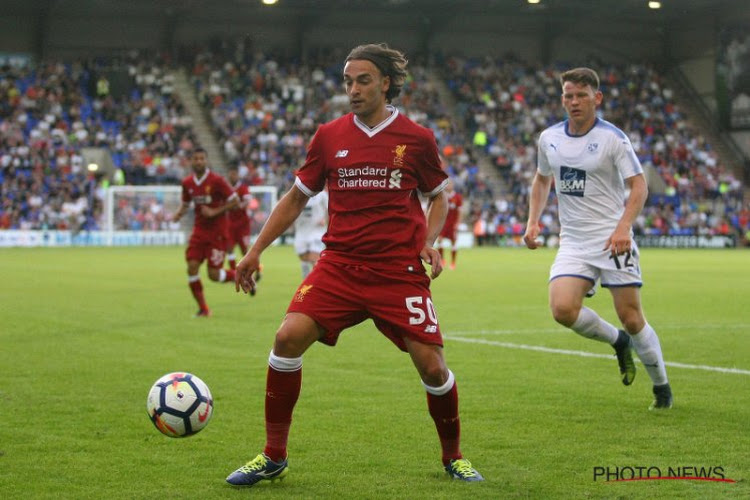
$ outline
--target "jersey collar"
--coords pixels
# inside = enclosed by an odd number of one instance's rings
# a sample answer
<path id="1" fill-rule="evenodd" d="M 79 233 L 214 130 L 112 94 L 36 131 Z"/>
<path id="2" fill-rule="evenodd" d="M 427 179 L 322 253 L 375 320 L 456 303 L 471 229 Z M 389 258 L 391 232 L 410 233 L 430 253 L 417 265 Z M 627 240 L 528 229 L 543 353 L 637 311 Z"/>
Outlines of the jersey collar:
<path id="1" fill-rule="evenodd" d="M 581 134 L 571 134 L 569 131 L 569 120 L 566 119 L 564 122 L 564 130 L 566 135 L 570 137 L 582 137 L 586 135 L 592 130 L 599 124 L 600 120 L 597 116 L 595 120 L 590 128 L 585 132 Z"/>
<path id="2" fill-rule="evenodd" d="M 196 178 L 195 174 L 193 174 L 193 178 L 196 185 L 198 186 L 208 177 L 210 170 L 211 169 L 207 168 L 206 169 L 203 175 L 200 179 Z"/>
<path id="3" fill-rule="evenodd" d="M 384 129 L 391 123 L 395 120 L 399 113 L 397 108 L 391 105 L 386 105 L 386 109 L 388 109 L 391 113 L 387 118 L 372 128 L 367 125 L 358 119 L 359 118 L 354 114 L 354 124 L 366 134 L 371 138 Z"/>

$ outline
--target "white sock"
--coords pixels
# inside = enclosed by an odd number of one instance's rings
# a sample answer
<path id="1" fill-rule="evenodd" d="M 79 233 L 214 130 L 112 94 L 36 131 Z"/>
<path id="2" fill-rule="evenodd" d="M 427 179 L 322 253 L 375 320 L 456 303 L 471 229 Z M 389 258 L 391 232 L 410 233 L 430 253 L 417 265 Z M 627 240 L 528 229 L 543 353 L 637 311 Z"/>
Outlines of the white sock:
<path id="1" fill-rule="evenodd" d="M 647 322 L 643 329 L 638 333 L 631 336 L 633 347 L 648 373 L 651 378 L 654 385 L 663 385 L 668 383 L 662 352 L 657 334 Z"/>
<path id="2" fill-rule="evenodd" d="M 309 275 L 312 270 L 313 266 L 312 262 L 306 261 L 301 261 L 301 267 L 303 279 L 305 278 Z"/>
<path id="3" fill-rule="evenodd" d="M 227 255 L 227 259 L 229 263 L 235 262 L 236 258 L 234 254 L 235 253 L 231 253 Z"/>
<path id="4" fill-rule="evenodd" d="M 570 328 L 581 336 L 588 338 L 593 339 L 613 345 L 616 341 L 618 337 L 618 331 L 616 327 L 602 319 L 595 311 L 584 306 L 580 310 L 579 315 L 575 322 Z"/>
<path id="5" fill-rule="evenodd" d="M 219 277 L 218 282 L 220 282 L 222 283 L 226 281 L 226 270 L 222 268 L 219 272 Z"/>
<path id="6" fill-rule="evenodd" d="M 302 356 L 295 358 L 286 358 L 278 356 L 277 357 L 272 349 L 269 355 L 269 365 L 276 370 L 282 372 L 293 372 L 301 369 L 302 365 Z"/>

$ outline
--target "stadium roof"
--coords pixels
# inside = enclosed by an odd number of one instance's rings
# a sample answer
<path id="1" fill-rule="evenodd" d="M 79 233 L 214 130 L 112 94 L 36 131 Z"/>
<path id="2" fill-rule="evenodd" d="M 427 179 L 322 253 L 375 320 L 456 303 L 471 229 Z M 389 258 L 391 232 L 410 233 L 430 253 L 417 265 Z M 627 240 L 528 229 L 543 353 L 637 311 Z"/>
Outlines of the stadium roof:
<path id="1" fill-rule="evenodd" d="M 186 12 L 207 11 L 260 11 L 264 9 L 278 9 L 291 14 L 315 14 L 319 17 L 329 13 L 347 11 L 354 13 L 386 13 L 390 12 L 413 13 L 428 17 L 460 12 L 464 14 L 521 15 L 547 16 L 552 17 L 619 18 L 647 20 L 658 18 L 663 21 L 671 21 L 702 16 L 735 21 L 737 16 L 748 19 L 747 0 L 659 0 L 662 6 L 659 10 L 648 9 L 648 0 L 539 0 L 539 4 L 530 4 L 525 0 L 279 0 L 272 6 L 263 5 L 262 0 L 126 0 L 25 0 L 4 1 L 3 11 L 20 12 L 41 11 L 53 8 L 74 8 L 113 10 L 141 6 L 145 8 L 161 8 L 165 10 Z"/>

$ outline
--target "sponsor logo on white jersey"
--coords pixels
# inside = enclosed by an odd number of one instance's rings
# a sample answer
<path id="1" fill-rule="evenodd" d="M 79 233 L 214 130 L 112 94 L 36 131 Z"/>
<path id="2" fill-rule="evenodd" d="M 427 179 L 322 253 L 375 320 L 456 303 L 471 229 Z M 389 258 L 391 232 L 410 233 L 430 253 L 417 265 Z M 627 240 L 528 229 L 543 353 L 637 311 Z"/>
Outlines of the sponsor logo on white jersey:
<path id="1" fill-rule="evenodd" d="M 560 193 L 562 194 L 579 197 L 583 197 L 584 195 L 586 179 L 586 171 L 579 169 L 565 166 L 561 166 L 560 171 Z"/>

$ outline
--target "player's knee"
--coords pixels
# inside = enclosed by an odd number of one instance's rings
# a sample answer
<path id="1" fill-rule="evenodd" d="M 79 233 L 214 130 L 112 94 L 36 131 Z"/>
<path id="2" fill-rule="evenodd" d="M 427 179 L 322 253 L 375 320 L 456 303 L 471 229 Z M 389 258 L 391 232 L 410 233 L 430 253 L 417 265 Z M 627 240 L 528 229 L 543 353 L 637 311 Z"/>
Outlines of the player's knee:
<path id="1" fill-rule="evenodd" d="M 442 363 L 434 362 L 420 368 L 420 377 L 425 385 L 433 387 L 439 387 L 445 384 L 448 379 L 450 373 L 446 366 Z"/>
<path id="2" fill-rule="evenodd" d="M 219 269 L 213 268 L 209 268 L 208 271 L 208 275 L 209 279 L 216 282 L 220 281 L 220 274 Z"/>
<path id="3" fill-rule="evenodd" d="M 552 304 L 551 309 L 552 315 L 556 322 L 564 326 L 569 327 L 574 324 L 581 309 L 569 304 Z"/>
<path id="4" fill-rule="evenodd" d="M 645 325 L 645 319 L 642 314 L 637 311 L 621 315 L 620 316 L 620 320 L 624 328 L 628 333 L 635 334 L 641 331 Z"/>
<path id="5" fill-rule="evenodd" d="M 455 379 L 451 371 L 443 366 L 439 373 L 435 372 L 431 378 L 425 378 L 424 374 L 421 375 L 424 388 L 430 393 L 438 396 L 443 395 L 451 390 L 455 382 Z"/>

